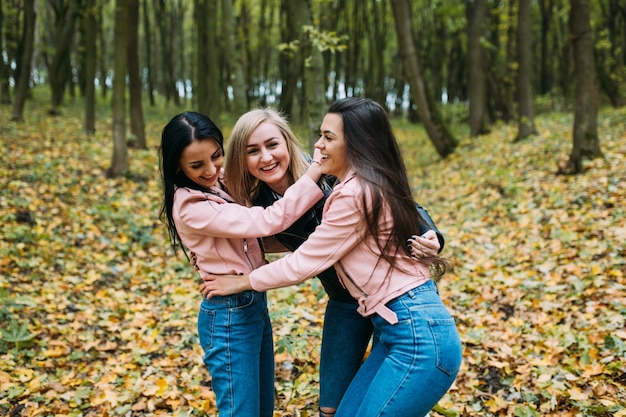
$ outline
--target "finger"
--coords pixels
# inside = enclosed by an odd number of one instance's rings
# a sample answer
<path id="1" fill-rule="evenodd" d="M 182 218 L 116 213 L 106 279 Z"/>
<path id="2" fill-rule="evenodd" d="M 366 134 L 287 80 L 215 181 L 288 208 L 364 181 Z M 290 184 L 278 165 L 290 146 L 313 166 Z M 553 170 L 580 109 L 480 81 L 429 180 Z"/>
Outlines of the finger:
<path id="1" fill-rule="evenodd" d="M 432 239 L 437 237 L 436 232 L 432 230 L 428 230 L 428 231 L 421 235 L 420 237 L 424 238 L 425 239 Z"/>

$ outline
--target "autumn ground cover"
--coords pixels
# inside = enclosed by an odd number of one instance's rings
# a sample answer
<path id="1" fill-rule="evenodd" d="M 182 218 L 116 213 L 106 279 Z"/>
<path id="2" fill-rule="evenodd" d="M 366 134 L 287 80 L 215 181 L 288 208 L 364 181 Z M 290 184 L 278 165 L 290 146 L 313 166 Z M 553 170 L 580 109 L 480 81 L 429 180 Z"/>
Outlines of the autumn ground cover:
<path id="1" fill-rule="evenodd" d="M 168 245 L 164 226 L 158 220 L 160 189 L 155 148 L 161 127 L 176 110 L 148 116 L 149 150 L 130 150 L 130 174 L 120 179 L 104 179 L 111 152 L 110 123 L 104 110 L 94 136 L 83 135 L 80 103 L 76 103 L 60 118 L 47 117 L 43 103 L 27 108 L 27 123 L 9 123 L 10 108 L 0 107 L 0 416 L 169 416 L 216 415 L 209 376 L 201 362 L 202 353 L 196 341 L 197 279 L 183 255 L 175 255 Z M 626 416 L 626 248 L 626 110 L 604 109 L 599 114 L 599 129 L 604 158 L 588 162 L 582 176 L 558 176 L 554 174 L 570 152 L 572 116 L 566 113 L 540 114 L 536 120 L 539 135 L 514 145 L 515 125 L 498 125 L 491 134 L 470 140 L 459 130 L 461 143 L 456 153 L 445 161 L 438 160 L 421 129 L 400 122 L 397 126 L 419 203 L 427 207 L 448 240 L 444 253 L 455 266 L 440 282 L 441 294 L 458 322 L 464 345 L 464 364 L 455 385 L 440 403 L 439 413 L 451 416 Z M 315 416 L 321 318 L 326 300 L 316 279 L 297 287 L 269 292 L 277 352 L 277 416 Z"/>

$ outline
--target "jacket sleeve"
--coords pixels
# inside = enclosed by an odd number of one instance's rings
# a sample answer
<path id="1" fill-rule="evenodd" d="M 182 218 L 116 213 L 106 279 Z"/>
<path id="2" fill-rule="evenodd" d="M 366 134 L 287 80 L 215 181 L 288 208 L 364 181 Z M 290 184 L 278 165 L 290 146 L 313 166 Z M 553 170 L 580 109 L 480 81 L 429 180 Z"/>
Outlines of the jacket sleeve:
<path id="1" fill-rule="evenodd" d="M 440 244 L 439 253 L 443 250 L 445 244 L 445 240 L 443 235 L 437 228 L 433 220 L 429 214 L 427 210 L 417 203 L 415 203 L 417 211 L 421 218 L 425 221 L 426 225 L 422 226 L 419 231 L 420 235 L 425 233 L 429 230 L 432 230 L 436 232 L 438 240 Z"/>
<path id="2" fill-rule="evenodd" d="M 364 225 L 361 213 L 362 209 L 359 198 L 356 194 L 348 192 L 332 193 L 327 202 L 327 208 L 322 222 L 301 246 L 292 253 L 252 271 L 249 276 L 251 285 L 255 290 L 260 291 L 294 285 L 313 277 L 334 265 L 362 241 L 364 233 Z"/>
<path id="3" fill-rule="evenodd" d="M 274 235 L 288 227 L 322 198 L 323 194 L 318 185 L 309 176 L 304 176 L 286 190 L 284 197 L 266 208 L 256 206 L 248 207 L 233 203 L 220 203 L 209 198 L 202 192 L 186 189 L 178 189 L 175 198 L 175 212 L 177 229 L 191 234 L 230 238 L 254 238 Z"/>

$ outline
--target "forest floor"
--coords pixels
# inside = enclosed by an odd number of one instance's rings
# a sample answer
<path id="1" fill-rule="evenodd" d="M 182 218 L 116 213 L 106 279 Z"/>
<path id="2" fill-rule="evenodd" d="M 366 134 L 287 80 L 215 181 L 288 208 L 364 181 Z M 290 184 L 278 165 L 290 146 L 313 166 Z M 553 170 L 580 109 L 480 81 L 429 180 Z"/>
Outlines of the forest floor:
<path id="1" fill-rule="evenodd" d="M 148 150 L 130 149 L 130 171 L 124 178 L 107 179 L 103 176 L 111 158 L 110 120 L 102 117 L 95 135 L 82 134 L 82 110 L 79 105 L 59 118 L 48 117 L 43 104 L 28 109 L 26 123 L 9 123 L 10 108 L 0 109 L 0 416 L 193 416 L 217 414 L 197 339 L 198 279 L 182 254 L 174 255 L 168 243 L 166 229 L 158 219 L 161 198 L 156 150 L 161 128 L 175 112 L 147 120 Z M 445 254 L 455 266 L 440 282 L 441 295 L 457 321 L 464 346 L 464 362 L 456 382 L 431 416 L 626 416 L 626 110 L 604 108 L 598 118 L 603 158 L 586 162 L 582 176 L 555 175 L 570 153 L 573 117 L 566 113 L 539 114 L 535 121 L 539 134 L 520 143 L 511 143 L 517 131 L 516 125 L 496 125 L 491 133 L 474 139 L 459 132 L 460 147 L 445 161 L 438 160 L 421 127 L 398 122 L 396 132 L 405 153 L 417 201 L 427 208 L 446 238 Z M 320 332 L 326 299 L 316 279 L 296 287 L 268 292 L 276 342 L 276 416 L 316 416 Z"/>

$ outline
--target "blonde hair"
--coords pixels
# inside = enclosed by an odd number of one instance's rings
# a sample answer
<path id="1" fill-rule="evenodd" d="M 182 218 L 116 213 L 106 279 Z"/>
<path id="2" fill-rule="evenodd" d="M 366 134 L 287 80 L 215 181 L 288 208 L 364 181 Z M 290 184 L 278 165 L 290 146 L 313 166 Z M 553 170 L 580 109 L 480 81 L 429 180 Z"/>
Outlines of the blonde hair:
<path id="1" fill-rule="evenodd" d="M 298 139 L 292 131 L 285 117 L 275 109 L 269 108 L 262 108 L 249 111 L 241 116 L 235 124 L 228 142 L 224 172 L 224 180 L 230 196 L 238 203 L 250 206 L 258 194 L 260 181 L 249 173 L 247 166 L 247 151 L 248 139 L 256 128 L 264 122 L 270 122 L 278 128 L 286 142 L 290 159 L 288 167 L 289 183 L 292 184 L 304 174 L 308 168 L 308 163 L 301 145 Z"/>

